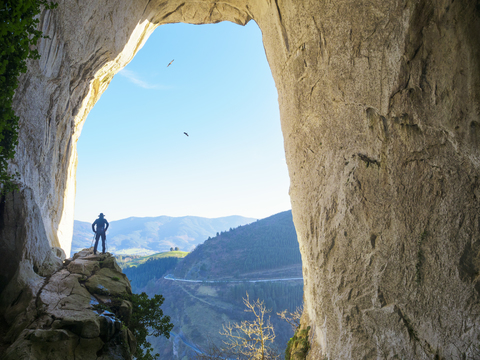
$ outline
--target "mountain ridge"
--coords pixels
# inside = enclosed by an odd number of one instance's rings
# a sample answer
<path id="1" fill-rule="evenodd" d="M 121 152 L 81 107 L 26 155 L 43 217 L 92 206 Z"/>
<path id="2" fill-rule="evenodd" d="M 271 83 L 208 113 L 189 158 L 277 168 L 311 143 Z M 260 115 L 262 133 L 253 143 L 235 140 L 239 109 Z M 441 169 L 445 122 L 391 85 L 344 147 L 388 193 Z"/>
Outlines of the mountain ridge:
<path id="1" fill-rule="evenodd" d="M 172 217 L 163 215 L 156 217 L 131 217 L 124 219 L 111 221 L 107 236 L 107 251 L 117 254 L 144 254 L 148 255 L 159 252 L 167 251 L 172 247 L 177 247 L 185 251 L 190 251 L 209 237 L 214 235 L 218 232 L 250 223 L 255 221 L 255 218 L 249 218 L 237 215 L 215 218 L 207 218 L 195 216 Z M 91 223 L 75 220 L 73 233 L 71 254 L 87 247 L 91 247 L 93 239 L 93 233 L 91 227 Z"/>
<path id="2" fill-rule="evenodd" d="M 249 224 L 225 231 L 197 246 L 175 269 L 174 275 L 178 278 L 191 279 L 201 279 L 208 275 L 213 278 L 224 279 L 239 277 L 243 277 L 250 272 L 267 271 L 276 268 L 296 264 L 301 267 L 301 258 L 295 229 L 292 218 L 291 209 L 257 221 Z"/>

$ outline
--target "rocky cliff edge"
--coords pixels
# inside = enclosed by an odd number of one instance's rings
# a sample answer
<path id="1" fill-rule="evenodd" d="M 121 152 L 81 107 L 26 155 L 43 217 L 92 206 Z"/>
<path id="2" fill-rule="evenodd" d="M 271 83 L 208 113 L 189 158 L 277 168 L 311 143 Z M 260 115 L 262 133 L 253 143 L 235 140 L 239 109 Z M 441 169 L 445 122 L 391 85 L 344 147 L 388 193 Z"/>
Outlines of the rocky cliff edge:
<path id="1" fill-rule="evenodd" d="M 47 360 L 73 359 L 77 360 L 88 359 L 106 360 L 111 359 L 130 359 L 136 347 L 135 339 L 126 326 L 132 313 L 132 303 L 127 300 L 131 294 L 131 284 L 117 264 L 113 256 L 108 253 L 94 255 L 92 249 L 85 249 L 73 255 L 73 258 L 64 260 L 62 265 L 50 275 L 32 280 L 29 287 L 22 289 L 19 296 L 9 305 L 5 312 L 3 343 L 0 349 L 0 354 L 4 352 L 2 359 L 6 360 L 43 359 Z"/>

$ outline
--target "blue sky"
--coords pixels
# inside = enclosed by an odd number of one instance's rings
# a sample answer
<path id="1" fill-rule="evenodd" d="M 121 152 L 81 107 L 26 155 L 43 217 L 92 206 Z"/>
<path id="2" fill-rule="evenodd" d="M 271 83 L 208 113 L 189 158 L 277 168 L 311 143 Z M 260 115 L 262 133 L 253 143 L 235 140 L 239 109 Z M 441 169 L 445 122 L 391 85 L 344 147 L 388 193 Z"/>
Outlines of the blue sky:
<path id="1" fill-rule="evenodd" d="M 265 55 L 258 26 L 252 21 L 245 27 L 225 22 L 213 25 L 196 25 L 176 24 L 159 26 L 129 65 L 114 77 L 109 87 L 89 114 L 78 142 L 77 193 L 74 219 L 92 222 L 101 211 L 109 221 L 134 216 L 176 216 L 193 215 L 211 218 L 232 215 L 262 218 L 291 208 L 288 192 L 289 182 L 281 131 L 276 88 Z"/>

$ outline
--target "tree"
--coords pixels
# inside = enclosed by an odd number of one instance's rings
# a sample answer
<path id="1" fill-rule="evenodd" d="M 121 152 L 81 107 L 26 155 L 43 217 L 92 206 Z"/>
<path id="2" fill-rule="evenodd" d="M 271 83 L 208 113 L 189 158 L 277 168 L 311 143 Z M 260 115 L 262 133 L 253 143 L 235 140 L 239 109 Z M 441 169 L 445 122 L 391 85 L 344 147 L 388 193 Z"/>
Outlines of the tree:
<path id="1" fill-rule="evenodd" d="M 263 302 L 258 299 L 252 303 L 250 302 L 248 292 L 247 292 L 243 302 L 246 307 L 245 312 L 250 312 L 255 316 L 255 321 L 244 321 L 227 325 L 223 325 L 223 331 L 219 333 L 225 336 L 229 339 L 223 343 L 227 346 L 226 350 L 240 356 L 239 358 L 244 357 L 248 359 L 263 360 L 278 359 L 278 355 L 269 343 L 273 343 L 275 336 L 275 332 L 273 326 L 270 322 L 270 318 L 265 319 L 265 316 L 272 310 L 267 310 Z"/>
<path id="2" fill-rule="evenodd" d="M 0 3 L 0 120 L 0 186 L 3 192 L 13 191 L 16 187 L 13 182 L 14 177 L 7 173 L 8 160 L 13 159 L 15 152 L 15 148 L 18 143 L 18 124 L 19 118 L 15 114 L 12 108 L 13 97 L 18 84 L 18 76 L 27 70 L 26 59 L 39 59 L 39 53 L 34 47 L 42 36 L 42 32 L 36 29 L 39 22 L 37 15 L 41 12 L 42 6 L 48 9 L 54 9 L 57 5 L 47 0 L 7 0 Z"/>
<path id="3" fill-rule="evenodd" d="M 170 316 L 163 316 L 163 312 L 160 307 L 164 301 L 163 295 L 155 295 L 151 298 L 144 292 L 140 294 L 132 294 L 130 299 L 132 303 L 132 315 L 128 327 L 135 337 L 137 342 L 137 346 L 135 354 L 135 358 L 139 360 L 151 360 L 156 359 L 159 354 L 152 354 L 153 349 L 151 345 L 147 340 L 147 336 L 153 336 L 157 337 L 163 335 L 168 339 L 172 330 L 174 325 L 170 323 Z"/>
<path id="4" fill-rule="evenodd" d="M 179 251 L 179 247 L 175 247 L 175 251 Z"/>
<path id="5" fill-rule="evenodd" d="M 175 249 L 172 247 L 171 246 L 170 251 L 173 251 Z"/>

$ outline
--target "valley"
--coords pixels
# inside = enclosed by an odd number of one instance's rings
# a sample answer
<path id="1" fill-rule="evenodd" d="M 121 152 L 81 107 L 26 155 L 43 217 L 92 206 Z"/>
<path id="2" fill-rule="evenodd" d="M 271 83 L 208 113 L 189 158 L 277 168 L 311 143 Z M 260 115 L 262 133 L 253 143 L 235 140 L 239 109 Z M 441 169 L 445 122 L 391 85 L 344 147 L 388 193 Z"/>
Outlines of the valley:
<path id="1" fill-rule="evenodd" d="M 145 292 L 150 296 L 161 293 L 165 299 L 162 309 L 175 326 L 170 339 L 150 337 L 149 340 L 162 359 L 182 360 L 193 359 L 198 351 L 205 351 L 212 344 L 223 346 L 224 337 L 219 334 L 224 324 L 253 319 L 244 310 L 243 298 L 248 294 L 250 298 L 263 300 L 267 308 L 272 311 L 268 314 L 275 329 L 276 335 L 274 346 L 280 353 L 284 352 L 287 342 L 293 335 L 293 331 L 289 325 L 278 317 L 276 313 L 286 309 L 292 312 L 303 304 L 303 281 L 301 260 L 290 210 L 253 223 L 225 231 L 219 232 L 217 236 L 211 237 L 186 256 L 175 251 L 168 251 L 146 257 L 117 255 L 119 263 L 130 280 L 134 292 Z"/>

